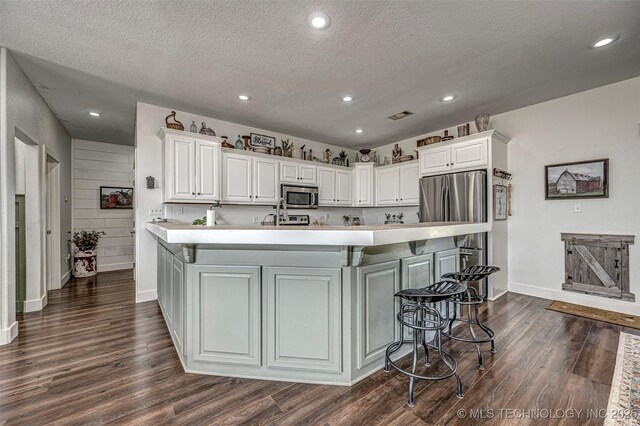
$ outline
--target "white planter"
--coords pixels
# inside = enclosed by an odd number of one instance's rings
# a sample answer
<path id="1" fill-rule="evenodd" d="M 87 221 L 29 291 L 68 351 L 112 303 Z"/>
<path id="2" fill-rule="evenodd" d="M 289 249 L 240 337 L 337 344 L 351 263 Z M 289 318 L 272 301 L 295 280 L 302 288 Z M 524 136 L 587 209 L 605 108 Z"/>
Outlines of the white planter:
<path id="1" fill-rule="evenodd" d="M 95 250 L 90 250 L 86 251 L 81 251 L 74 254 L 74 258 L 73 277 L 89 277 L 97 275 L 97 258 Z"/>

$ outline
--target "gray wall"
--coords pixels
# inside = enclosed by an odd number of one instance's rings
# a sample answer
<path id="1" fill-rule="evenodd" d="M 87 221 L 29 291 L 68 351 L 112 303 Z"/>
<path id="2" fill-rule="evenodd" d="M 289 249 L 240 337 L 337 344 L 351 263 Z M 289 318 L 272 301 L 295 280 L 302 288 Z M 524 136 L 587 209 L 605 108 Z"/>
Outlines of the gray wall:
<path id="1" fill-rule="evenodd" d="M 65 195 L 70 201 L 71 191 L 71 138 L 33 86 L 6 48 L 0 48 L 0 338 L 3 332 L 14 325 L 15 319 L 15 234 L 14 230 L 15 170 L 14 136 L 17 136 L 45 146 L 48 153 L 60 162 L 60 194 L 61 198 L 60 207 L 61 270 L 63 274 L 69 270 L 66 260 L 68 232 L 71 228 L 71 202 L 64 202 Z"/>

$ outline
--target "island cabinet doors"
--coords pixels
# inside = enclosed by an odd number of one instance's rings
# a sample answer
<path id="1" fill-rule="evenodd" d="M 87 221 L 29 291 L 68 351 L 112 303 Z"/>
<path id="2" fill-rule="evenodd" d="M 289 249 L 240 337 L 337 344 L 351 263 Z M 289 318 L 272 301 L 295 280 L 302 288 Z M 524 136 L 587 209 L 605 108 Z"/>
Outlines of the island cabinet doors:
<path id="1" fill-rule="evenodd" d="M 261 362 L 260 352 L 261 322 L 260 316 L 261 310 L 260 266 L 212 266 L 198 265 L 193 268 L 195 284 L 193 303 L 194 314 L 193 335 L 194 343 L 190 344 L 193 351 L 193 359 L 197 362 L 210 362 L 259 366 Z"/>
<path id="2" fill-rule="evenodd" d="M 158 263 L 157 267 L 158 281 L 157 287 L 158 301 L 164 316 L 167 327 L 171 334 L 177 350 L 181 357 L 184 353 L 185 317 L 184 306 L 184 263 L 178 258 L 173 255 L 168 249 L 161 245 L 158 245 Z"/>
<path id="3" fill-rule="evenodd" d="M 396 317 L 399 305 L 395 300 L 394 294 L 400 289 L 400 261 L 391 261 L 382 263 L 360 267 L 358 267 L 357 280 L 357 355 L 357 369 L 379 361 L 384 358 L 384 354 L 388 345 L 396 340 L 398 329 L 396 322 Z"/>
<path id="4" fill-rule="evenodd" d="M 342 334 L 341 330 L 342 302 L 341 268 L 282 267 L 268 267 L 267 272 L 268 277 L 267 290 L 266 318 L 267 367 L 276 368 L 341 373 Z"/>

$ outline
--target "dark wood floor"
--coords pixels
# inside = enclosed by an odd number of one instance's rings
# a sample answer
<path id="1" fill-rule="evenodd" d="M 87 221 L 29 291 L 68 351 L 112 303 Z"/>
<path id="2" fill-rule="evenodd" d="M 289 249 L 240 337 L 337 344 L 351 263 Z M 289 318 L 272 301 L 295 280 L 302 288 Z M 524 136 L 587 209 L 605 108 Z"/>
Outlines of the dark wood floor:
<path id="1" fill-rule="evenodd" d="M 486 351 L 486 370 L 477 370 L 474 348 L 460 343 L 447 344 L 458 360 L 465 394 L 462 400 L 455 397 L 453 380 L 417 383 L 415 408 L 406 406 L 407 380 L 398 374 L 379 372 L 352 387 L 301 384 L 185 374 L 180 365 L 156 302 L 134 304 L 134 286 L 130 271 L 104 273 L 93 279 L 74 280 L 63 289 L 49 292 L 49 305 L 41 312 L 20 316 L 20 336 L 9 345 L 0 347 L 0 424 L 168 424 L 378 424 L 393 425 L 503 423 L 526 424 L 530 421 L 500 418 L 499 409 L 573 409 L 606 408 L 614 366 L 620 327 L 545 310 L 548 301 L 511 293 L 487 305 L 481 313 L 498 334 L 498 353 L 493 355 Z M 474 420 L 459 417 L 460 410 L 494 409 L 494 419 Z M 603 419 L 583 418 L 564 421 L 568 424 L 601 424 Z M 504 417 L 517 411 L 504 411 Z"/>

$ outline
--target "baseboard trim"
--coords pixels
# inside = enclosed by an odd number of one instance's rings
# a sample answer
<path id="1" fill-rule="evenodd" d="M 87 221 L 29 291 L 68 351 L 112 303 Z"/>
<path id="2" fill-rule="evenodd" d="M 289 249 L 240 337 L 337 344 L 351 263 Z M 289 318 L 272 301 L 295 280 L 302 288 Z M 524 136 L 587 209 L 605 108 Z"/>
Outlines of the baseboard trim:
<path id="1" fill-rule="evenodd" d="M 114 271 L 119 270 L 132 269 L 133 267 L 133 262 L 125 262 L 123 263 L 110 264 L 102 265 L 98 265 L 97 271 L 100 272 Z"/>
<path id="2" fill-rule="evenodd" d="M 157 300 L 157 294 L 156 290 L 148 290 L 146 291 L 137 292 L 136 295 L 136 303 L 140 303 L 150 301 Z"/>
<path id="3" fill-rule="evenodd" d="M 18 322 L 14 321 L 8 328 L 0 330 L 0 346 L 5 345 L 10 343 L 17 337 L 18 333 Z"/>
<path id="4" fill-rule="evenodd" d="M 24 303 L 24 307 L 23 305 L 24 312 L 33 312 L 42 310 L 47 304 L 47 294 L 45 294 L 39 299 L 25 300 Z"/>
<path id="5" fill-rule="evenodd" d="M 511 281 L 508 288 L 510 292 L 522 294 L 552 300 L 557 300 L 570 303 L 632 315 L 640 315 L 640 305 L 634 302 L 625 301 L 610 299 L 602 297 L 569 292 L 557 289 L 553 289 L 535 286 Z"/>
<path id="6" fill-rule="evenodd" d="M 61 288 L 63 288 L 69 281 L 71 277 L 71 269 L 69 269 L 66 273 L 65 272 L 61 278 L 60 287 Z"/>
<path id="7" fill-rule="evenodd" d="M 508 292 L 508 290 L 504 290 L 502 291 L 496 295 L 495 295 L 492 297 L 488 297 L 487 300 L 492 301 L 494 301 L 507 294 Z"/>

